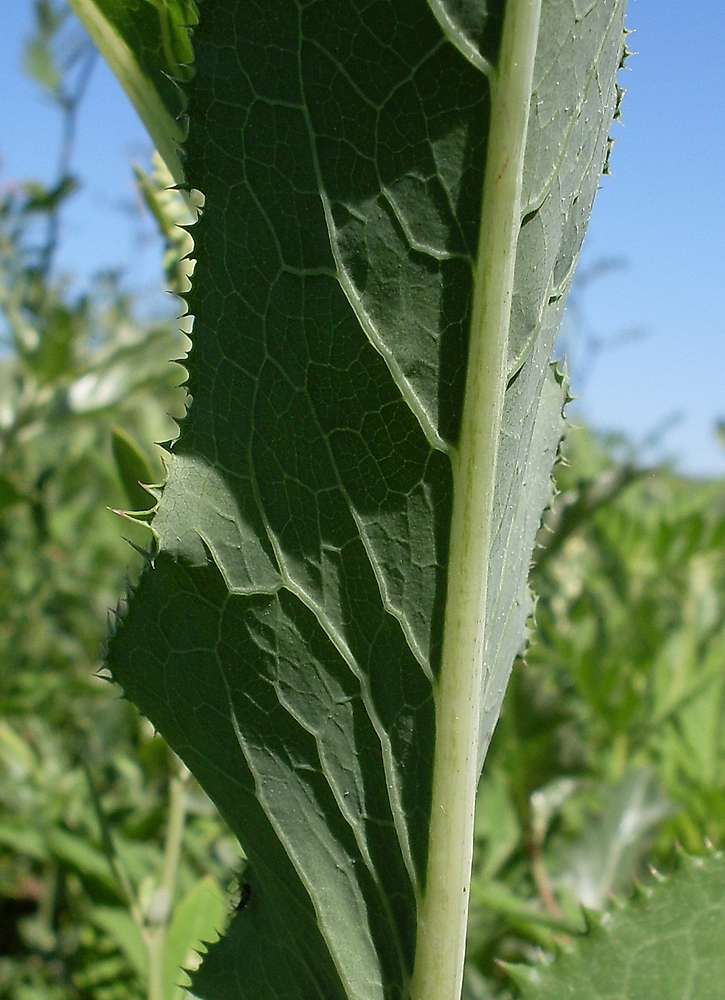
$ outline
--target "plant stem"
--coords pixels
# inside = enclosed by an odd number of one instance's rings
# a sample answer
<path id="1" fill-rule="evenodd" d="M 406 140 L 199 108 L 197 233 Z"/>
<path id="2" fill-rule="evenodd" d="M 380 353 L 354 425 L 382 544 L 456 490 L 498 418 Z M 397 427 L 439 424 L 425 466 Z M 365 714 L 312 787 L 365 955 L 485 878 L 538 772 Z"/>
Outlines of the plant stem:
<path id="1" fill-rule="evenodd" d="M 453 455 L 454 494 L 445 632 L 440 676 L 436 693 L 436 747 L 426 891 L 419 904 L 416 958 L 410 993 L 411 1000 L 458 1000 L 461 994 L 473 843 L 474 806 L 478 776 L 480 710 L 485 679 L 483 675 L 484 628 L 497 456 L 507 374 L 507 351 L 517 242 L 521 223 L 521 198 L 524 158 L 541 0 L 507 0 L 499 62 L 491 83 L 491 119 L 483 194 L 479 252 L 476 268 L 467 379 L 459 445 Z"/>
<path id="2" fill-rule="evenodd" d="M 169 808 L 161 882 L 157 891 L 154 903 L 153 926 L 148 926 L 145 931 L 145 936 L 148 958 L 148 1000 L 164 1000 L 164 949 L 167 929 L 169 921 L 181 850 L 186 812 L 185 785 L 189 773 L 184 767 L 181 776 L 170 778 L 169 795 Z"/>
<path id="3" fill-rule="evenodd" d="M 169 893 L 169 899 L 173 895 L 180 856 L 186 812 L 186 797 L 185 787 L 189 772 L 184 768 L 182 774 L 178 777 L 172 777 L 170 783 L 170 800 L 169 813 L 162 878 L 162 887 Z"/>
<path id="4" fill-rule="evenodd" d="M 58 190 L 62 183 L 70 178 L 70 171 L 76 139 L 79 112 L 96 60 L 98 50 L 89 42 L 90 46 L 83 61 L 74 87 L 67 90 L 62 84 L 57 98 L 62 114 L 62 134 L 54 187 Z M 48 215 L 45 244 L 41 247 L 39 268 L 43 281 L 47 283 L 57 249 L 60 227 L 60 214 L 64 200 L 58 200 Z"/>

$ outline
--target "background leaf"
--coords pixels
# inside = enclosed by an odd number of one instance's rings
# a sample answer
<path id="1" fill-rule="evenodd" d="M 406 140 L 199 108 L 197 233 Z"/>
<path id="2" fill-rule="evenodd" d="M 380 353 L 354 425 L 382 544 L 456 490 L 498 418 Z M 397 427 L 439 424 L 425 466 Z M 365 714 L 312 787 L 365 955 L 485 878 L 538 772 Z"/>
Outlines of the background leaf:
<path id="1" fill-rule="evenodd" d="M 207 944 L 217 938 L 228 917 L 229 904 L 212 877 L 206 875 L 197 882 L 177 905 L 167 932 L 164 948 L 164 1000 L 177 1000 L 185 995 L 181 987 L 188 984 L 188 977 L 181 970 L 195 969 L 199 960 L 199 954 Z"/>
<path id="2" fill-rule="evenodd" d="M 680 870 L 660 884 L 641 890 L 639 898 L 612 910 L 607 918 L 593 922 L 589 934 L 576 942 L 570 954 L 565 954 L 549 966 L 516 975 L 522 984 L 524 1000 L 559 1000 L 563 996 L 576 1000 L 637 1000 L 654 994 L 664 1000 L 681 1000 L 685 995 L 693 1000 L 713 1000 L 720 995 L 725 967 L 725 865 L 721 854 L 702 859 L 683 858 Z"/>

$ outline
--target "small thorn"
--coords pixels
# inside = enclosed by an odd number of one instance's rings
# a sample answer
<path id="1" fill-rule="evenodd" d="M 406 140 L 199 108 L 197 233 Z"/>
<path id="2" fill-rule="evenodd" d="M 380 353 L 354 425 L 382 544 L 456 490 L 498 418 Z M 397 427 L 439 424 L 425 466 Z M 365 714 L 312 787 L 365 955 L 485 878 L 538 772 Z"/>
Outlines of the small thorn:
<path id="1" fill-rule="evenodd" d="M 150 522 L 156 511 L 158 504 L 146 510 L 140 510 L 134 511 L 112 508 L 106 508 L 111 512 L 126 520 L 132 521 L 133 523 L 143 525 L 151 530 Z"/>
<path id="2" fill-rule="evenodd" d="M 581 915 L 585 925 L 586 933 L 590 933 L 601 928 L 602 924 L 602 916 L 600 912 L 585 906 L 581 904 L 580 909 Z"/>
<path id="3" fill-rule="evenodd" d="M 146 562 L 153 566 L 153 561 L 155 557 L 154 551 L 150 549 L 146 549 L 139 545 L 129 538 L 124 537 L 124 540 L 139 554 L 143 557 Z"/>
<path id="4" fill-rule="evenodd" d="M 652 897 L 653 891 L 652 887 L 644 885 L 638 878 L 633 878 L 633 885 L 634 897 L 637 899 L 646 900 Z"/>
<path id="5" fill-rule="evenodd" d="M 530 986 L 538 983 L 540 979 L 540 975 L 537 969 L 520 963 L 510 963 L 497 959 L 495 964 L 506 973 L 514 983 L 518 987 L 523 990 Z"/>

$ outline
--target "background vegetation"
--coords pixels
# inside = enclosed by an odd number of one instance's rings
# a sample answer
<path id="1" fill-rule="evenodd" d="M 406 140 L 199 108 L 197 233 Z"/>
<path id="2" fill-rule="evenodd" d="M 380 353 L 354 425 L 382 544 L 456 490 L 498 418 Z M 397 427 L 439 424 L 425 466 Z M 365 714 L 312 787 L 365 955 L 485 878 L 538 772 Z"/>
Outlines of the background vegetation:
<path id="1" fill-rule="evenodd" d="M 189 965 L 244 892 L 236 887 L 243 865 L 236 844 L 183 767 L 102 675 L 102 648 L 109 613 L 142 563 L 149 536 L 143 526 L 112 511 L 147 511 L 154 499 L 136 484 L 160 482 L 164 473 L 154 441 L 169 440 L 184 409 L 183 371 L 168 360 L 182 357 L 187 341 L 175 322 L 143 319 L 115 275 L 100 275 L 89 292 L 75 296 L 53 267 L 63 206 L 74 190 L 71 166 L 73 123 L 82 99 L 84 49 L 59 49 L 62 9 L 40 1 L 36 35 L 29 41 L 28 67 L 56 103 L 66 125 L 57 178 L 49 188 L 28 180 L 0 196 L 0 888 L 0 995 L 11 1000 L 174 1000 L 179 965 Z M 725 842 L 725 564 L 725 483 L 687 480 L 664 467 L 642 469 L 623 441 L 606 441 L 582 428 L 570 431 L 556 473 L 559 495 L 542 531 L 531 583 L 539 597 L 527 655 L 515 669 L 481 786 L 466 989 L 470 1000 L 516 996 L 516 988 L 500 961 L 539 961 L 583 929 L 580 904 L 601 911 L 647 872 L 647 864 L 670 868 L 676 842 L 695 854 Z M 159 169 L 151 178 L 138 172 L 139 189 L 167 239 L 167 279 L 177 293 L 186 287 L 189 239 L 175 224 L 188 219 Z"/>

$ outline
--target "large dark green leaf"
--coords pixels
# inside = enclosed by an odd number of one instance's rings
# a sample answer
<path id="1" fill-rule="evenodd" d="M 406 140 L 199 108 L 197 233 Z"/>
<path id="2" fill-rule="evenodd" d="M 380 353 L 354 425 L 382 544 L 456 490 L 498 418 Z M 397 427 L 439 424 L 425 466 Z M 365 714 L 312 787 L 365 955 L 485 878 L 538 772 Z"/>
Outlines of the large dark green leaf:
<path id="1" fill-rule="evenodd" d="M 603 918 L 591 917 L 590 934 L 550 966 L 527 970 L 523 968 L 511 970 L 522 985 L 524 1000 L 643 1000 L 652 996 L 664 1000 L 720 1000 L 725 972 L 725 865 L 721 854 L 702 859 L 683 858 L 681 868 L 662 884 L 640 890 L 639 898 L 628 905 L 622 904 Z"/>
<path id="2" fill-rule="evenodd" d="M 195 400 L 173 455 L 154 527 L 159 549 L 110 648 L 112 673 L 194 772 L 240 838 L 250 862 L 251 898 L 195 977 L 194 991 L 204 998 L 454 998 L 459 988 L 476 782 L 529 609 L 525 580 L 560 433 L 564 386 L 549 362 L 566 292 L 605 158 L 622 43 L 621 0 L 544 4 L 537 48 L 538 2 L 517 0 L 503 2 L 397 0 L 317 2 L 206 0 L 194 36 L 196 74 L 189 86 L 188 183 L 207 197 L 203 218 L 193 232 L 198 262 L 188 308 L 196 317 L 189 386 Z"/>

